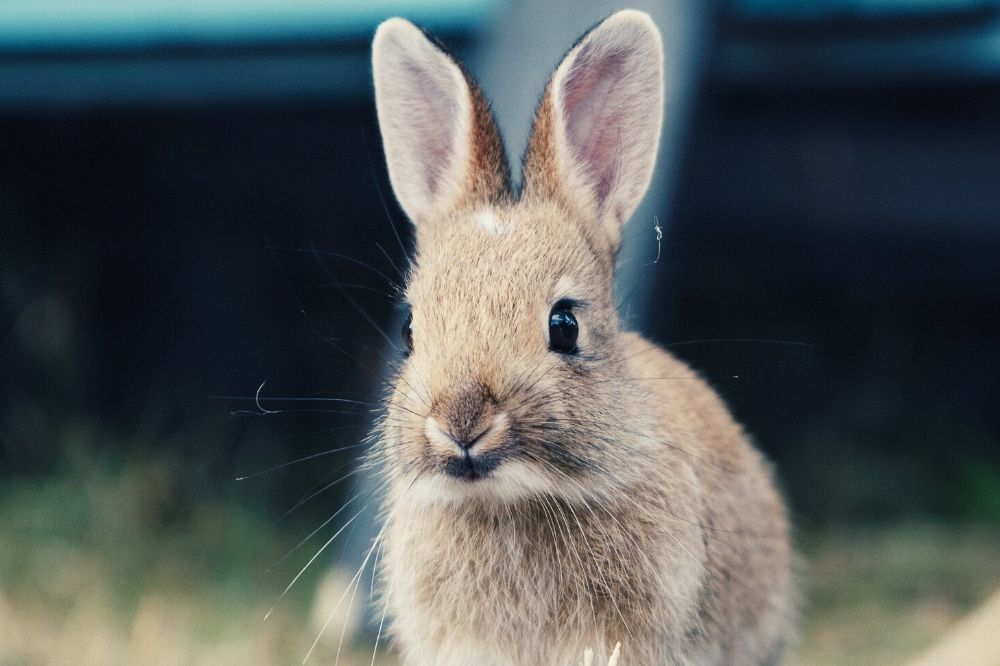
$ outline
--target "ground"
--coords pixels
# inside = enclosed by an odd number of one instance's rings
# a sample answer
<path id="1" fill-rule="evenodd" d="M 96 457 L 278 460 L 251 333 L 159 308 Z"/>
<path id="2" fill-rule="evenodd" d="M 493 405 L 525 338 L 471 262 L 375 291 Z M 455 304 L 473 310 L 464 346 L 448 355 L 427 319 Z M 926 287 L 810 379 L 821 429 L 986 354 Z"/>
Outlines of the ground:
<path id="1" fill-rule="evenodd" d="M 195 501 L 184 515 L 163 520 L 156 495 L 170 469 L 154 463 L 104 465 L 80 458 L 57 474 L 5 480 L 0 492 L 0 664 L 292 664 L 302 662 L 317 634 L 313 599 L 327 560 L 323 559 L 297 583 L 265 622 L 264 616 L 310 553 L 307 547 L 269 570 L 302 537 L 302 523 L 276 523 L 238 494 L 222 500 Z M 787 664 L 900 664 L 937 639 L 949 626 L 1000 587 L 1000 532 L 985 526 L 921 522 L 888 525 L 828 527 L 804 531 L 798 536 L 803 556 L 804 603 L 801 636 Z M 337 620 L 311 656 L 308 663 L 334 663 L 342 624 Z M 340 664 L 372 664 L 371 644 L 344 648 Z M 381 645 L 374 664 L 393 664 L 392 655 Z"/>

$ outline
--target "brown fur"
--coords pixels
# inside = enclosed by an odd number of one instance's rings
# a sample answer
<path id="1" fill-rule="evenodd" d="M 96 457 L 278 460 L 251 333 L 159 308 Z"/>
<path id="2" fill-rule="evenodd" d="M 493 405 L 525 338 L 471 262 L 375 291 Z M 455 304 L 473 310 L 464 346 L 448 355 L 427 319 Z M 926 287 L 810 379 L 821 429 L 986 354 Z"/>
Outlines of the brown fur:
<path id="1" fill-rule="evenodd" d="M 463 203 L 475 203 L 497 204 L 510 199 L 510 177 L 501 137 L 492 116 L 489 105 L 477 84 L 466 74 L 467 83 L 472 94 L 473 122 L 471 129 L 472 165 L 469 171 L 470 179 L 467 196 Z"/>
<path id="2" fill-rule="evenodd" d="M 556 110 L 548 95 L 540 107 L 525 164 L 525 189 L 518 199 L 509 193 L 498 133 L 478 90 L 471 86 L 474 114 L 466 198 L 437 208 L 417 224 L 417 252 L 405 295 L 412 308 L 414 349 L 398 370 L 379 431 L 381 443 L 370 461 L 384 471 L 388 488 L 380 537 L 382 589 L 394 638 L 407 664 L 543 666 L 578 663 L 585 646 L 605 655 L 621 640 L 623 665 L 768 663 L 776 658 L 789 628 L 791 583 L 787 518 L 766 464 L 712 390 L 687 367 L 638 335 L 621 331 L 613 295 L 615 237 L 609 237 L 592 206 L 575 204 L 572 180 L 561 176 L 558 139 L 548 134 Z M 449 477 L 442 470 L 456 454 L 446 435 L 434 435 L 429 419 L 462 440 L 486 430 L 474 452 L 499 460 L 494 470 L 475 482 Z M 578 355 L 564 355 L 548 350 L 547 314 L 559 298 L 574 298 L 580 329 Z"/>

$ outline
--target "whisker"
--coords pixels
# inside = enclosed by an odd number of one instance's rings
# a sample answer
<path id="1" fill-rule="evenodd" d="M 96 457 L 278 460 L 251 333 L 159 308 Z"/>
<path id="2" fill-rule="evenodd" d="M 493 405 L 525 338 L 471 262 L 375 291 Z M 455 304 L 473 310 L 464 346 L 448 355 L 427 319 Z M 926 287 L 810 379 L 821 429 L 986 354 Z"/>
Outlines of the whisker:
<path id="1" fill-rule="evenodd" d="M 780 339 L 758 338 L 707 338 L 703 339 L 695 339 L 664 343 L 663 346 L 668 347 L 683 346 L 695 344 L 720 343 L 754 343 L 773 344 L 811 348 L 816 348 L 816 344 L 797 341 Z"/>
<path id="2" fill-rule="evenodd" d="M 377 403 L 368 402 L 343 398 L 315 396 L 317 397 L 304 396 L 296 397 L 265 397 L 267 398 L 244 396 L 220 395 L 208 395 L 205 399 L 218 400 L 253 401 L 258 403 L 267 402 L 334 402 L 373 407 L 378 407 Z"/>
<path id="3" fill-rule="evenodd" d="M 343 481 L 360 472 L 360 468 L 355 468 L 352 471 L 325 485 L 318 490 L 309 494 L 297 502 L 288 510 L 275 520 L 273 524 L 276 524 L 284 519 L 304 504 Z"/>
<path id="4" fill-rule="evenodd" d="M 305 307 L 295 288 L 290 276 L 284 266 L 275 254 L 275 250 L 280 248 L 269 244 L 265 246 L 282 275 L 291 294 L 300 312 L 306 321 L 311 331 L 324 343 L 330 345 L 364 370 L 370 377 L 375 376 L 374 372 L 358 360 L 345 349 L 333 338 L 322 333 Z M 391 288 L 396 285 L 385 275 Z"/>
<path id="5" fill-rule="evenodd" d="M 356 416 L 364 415 L 355 411 L 326 409 L 310 408 L 297 408 L 295 409 L 267 410 L 263 411 L 243 410 L 234 410 L 229 412 L 229 417 L 250 416 L 273 416 L 287 414 L 313 413 L 343 415 Z"/>
<path id="6" fill-rule="evenodd" d="M 331 522 L 352 503 L 363 495 L 359 493 L 347 501 L 327 519 L 300 541 L 282 557 L 271 564 L 265 571 L 269 571 L 280 564 L 297 551 L 314 536 Z M 361 512 L 365 511 L 362 508 Z"/>
<path id="7" fill-rule="evenodd" d="M 270 245 L 266 249 L 296 253 L 318 255 L 344 260 L 362 267 L 371 271 L 386 280 L 392 288 L 398 288 L 398 286 L 392 278 L 383 272 L 367 263 L 351 256 L 329 251 L 320 250 L 314 247 L 306 248 L 299 248 Z"/>
<path id="8" fill-rule="evenodd" d="M 340 283 L 341 287 L 356 289 L 366 291 L 380 296 L 385 302 L 394 303 L 398 302 L 398 295 L 369 285 L 354 283 Z M 315 284 L 307 285 L 307 287 L 317 289 L 322 288 L 337 287 L 337 284 L 330 282 L 323 282 Z"/>
<path id="9" fill-rule="evenodd" d="M 356 581 L 360 580 L 363 571 L 377 544 L 384 534 L 389 521 L 387 520 L 376 536 L 361 565 L 332 611 L 303 659 L 302 664 L 305 664 L 308 660 L 326 629 L 343 602 L 347 595 L 354 585 Z"/>
<path id="10" fill-rule="evenodd" d="M 393 341 L 365 310 L 357 303 L 347 290 L 342 287 L 339 282 L 319 256 L 319 251 L 313 248 L 313 253 L 317 263 L 328 276 L 330 280 L 334 282 L 343 296 L 352 306 L 384 339 L 392 349 L 399 351 L 398 347 Z"/>
<path id="11" fill-rule="evenodd" d="M 289 461 L 246 475 L 236 477 L 234 481 L 243 481 L 255 478 L 295 464 L 319 458 L 348 450 L 366 446 L 365 442 L 327 450 L 312 454 L 293 460 Z"/>
<path id="12" fill-rule="evenodd" d="M 399 246 L 408 261 L 412 261 L 406 248 L 400 236 L 396 225 L 390 213 L 385 197 L 378 179 L 373 158 L 369 149 L 367 133 L 365 131 L 364 127 L 360 127 L 362 136 L 366 148 L 365 152 L 368 159 L 368 163 L 374 185 L 383 210 Z"/>
<path id="13" fill-rule="evenodd" d="M 402 271 L 398 267 L 386 251 L 382 246 L 382 245 L 377 242 L 376 241 L 375 245 L 386 259 L 399 276 L 404 283 L 406 279 Z"/>
<path id="14" fill-rule="evenodd" d="M 374 666 L 378 648 L 379 641 L 381 637 L 385 619 L 387 612 L 389 600 L 392 591 L 392 587 L 391 583 L 386 592 L 386 597 L 377 632 L 375 639 L 372 658 L 369 666 Z M 373 564 L 373 582 L 375 577 L 374 566 Z"/>
<path id="15" fill-rule="evenodd" d="M 343 531 L 359 517 L 367 507 L 367 505 L 353 516 L 342 526 L 338 529 L 330 539 L 326 541 L 300 570 L 292 580 L 281 593 L 278 598 L 264 616 L 264 621 L 267 621 L 276 606 L 286 596 L 288 592 L 301 577 L 309 567 Z"/>

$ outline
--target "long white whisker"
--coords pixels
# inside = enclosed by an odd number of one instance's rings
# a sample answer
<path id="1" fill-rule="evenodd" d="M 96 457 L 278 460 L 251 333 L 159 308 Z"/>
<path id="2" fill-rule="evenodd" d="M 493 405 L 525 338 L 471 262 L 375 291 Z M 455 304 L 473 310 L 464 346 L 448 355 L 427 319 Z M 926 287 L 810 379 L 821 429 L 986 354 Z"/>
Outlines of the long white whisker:
<path id="1" fill-rule="evenodd" d="M 338 610 L 355 582 L 359 580 L 362 573 L 377 544 L 384 534 L 391 518 L 391 515 L 376 536 L 372 545 L 369 549 L 357 572 L 352 579 L 332 611 L 303 659 L 302 664 L 306 663 Z"/>
<path id="2" fill-rule="evenodd" d="M 388 608 L 389 598 L 392 592 L 392 586 L 391 583 L 386 592 L 386 597 L 375 641 L 370 666 L 374 666 L 379 641 L 383 630 L 384 623 Z M 373 571 L 373 581 L 374 579 L 374 569 Z"/>
<path id="3" fill-rule="evenodd" d="M 366 442 L 357 444 L 350 445 L 327 450 L 282 463 L 256 472 L 234 478 L 237 482 L 255 478 L 268 473 L 299 463 L 330 455 L 352 449 L 367 446 Z"/>
<path id="4" fill-rule="evenodd" d="M 367 506 L 357 513 L 338 529 L 332 537 L 324 543 L 302 568 L 299 572 L 286 587 L 275 602 L 267 612 L 264 617 L 265 622 L 269 618 L 274 609 L 283 598 L 309 567 L 343 531 L 362 513 Z"/>

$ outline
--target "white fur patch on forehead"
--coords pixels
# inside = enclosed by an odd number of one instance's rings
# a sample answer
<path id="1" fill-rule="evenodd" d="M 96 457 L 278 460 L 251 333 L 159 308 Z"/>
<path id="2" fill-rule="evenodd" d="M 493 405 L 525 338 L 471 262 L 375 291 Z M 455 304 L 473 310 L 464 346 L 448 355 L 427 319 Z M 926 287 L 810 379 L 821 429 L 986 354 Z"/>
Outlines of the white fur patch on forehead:
<path id="1" fill-rule="evenodd" d="M 473 214 L 472 219 L 476 226 L 484 230 L 491 235 L 498 235 L 504 233 L 506 230 L 497 215 L 492 210 L 486 209 L 482 209 Z"/>

